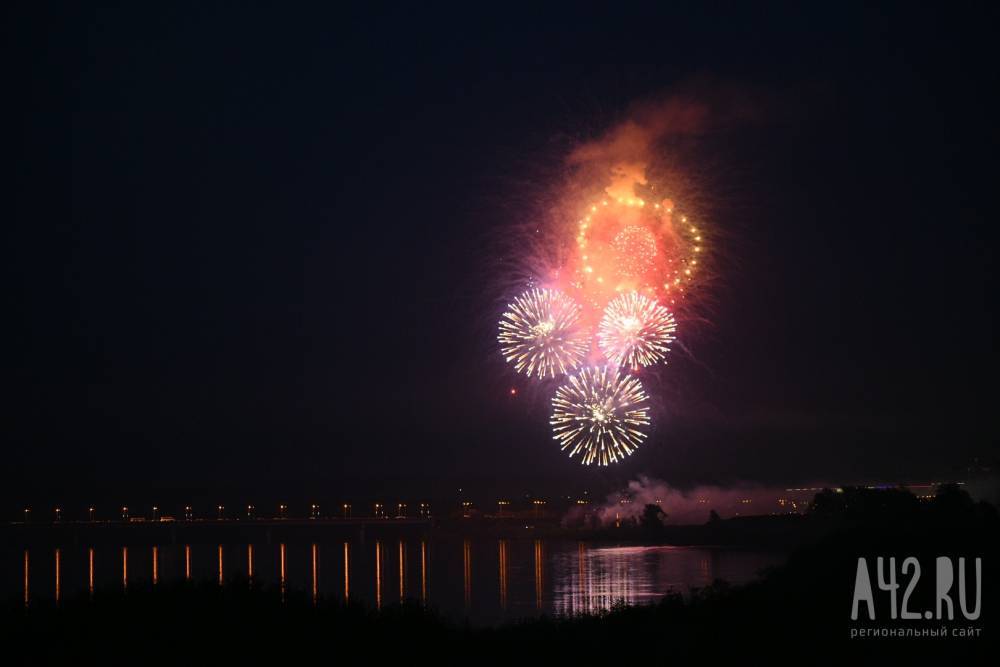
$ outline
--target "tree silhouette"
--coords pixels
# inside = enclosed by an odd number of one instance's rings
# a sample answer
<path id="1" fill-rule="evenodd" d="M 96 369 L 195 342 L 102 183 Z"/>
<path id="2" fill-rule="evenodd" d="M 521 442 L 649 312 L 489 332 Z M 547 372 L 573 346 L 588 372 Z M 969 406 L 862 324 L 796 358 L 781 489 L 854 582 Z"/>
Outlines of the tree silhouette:
<path id="1" fill-rule="evenodd" d="M 658 504 L 647 504 L 644 508 L 640 521 L 640 526 L 644 531 L 651 532 L 657 532 L 662 531 L 667 515 Z"/>

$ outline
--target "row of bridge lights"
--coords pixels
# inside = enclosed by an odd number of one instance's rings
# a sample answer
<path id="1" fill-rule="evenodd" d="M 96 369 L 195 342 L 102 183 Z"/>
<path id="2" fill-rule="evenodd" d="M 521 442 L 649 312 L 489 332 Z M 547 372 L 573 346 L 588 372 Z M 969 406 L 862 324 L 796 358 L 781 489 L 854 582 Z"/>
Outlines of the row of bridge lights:
<path id="1" fill-rule="evenodd" d="M 382 503 L 375 503 L 373 507 L 375 517 L 388 518 L 387 506 Z M 408 505 L 402 502 L 395 505 L 395 518 L 406 518 Z M 192 505 L 184 505 L 183 510 L 184 521 L 194 521 L 194 511 Z M 310 507 L 309 519 L 315 519 L 322 518 L 319 504 L 313 503 Z M 352 503 L 343 503 L 340 508 L 342 517 L 346 519 L 352 517 Z M 419 506 L 419 517 L 430 517 L 430 504 L 422 501 Z M 216 506 L 217 519 L 223 521 L 226 517 L 226 505 L 220 504 Z M 246 509 L 246 519 L 256 519 L 256 509 L 254 504 L 247 504 Z M 128 506 L 120 506 L 120 517 L 122 521 L 130 521 L 130 511 Z M 287 518 L 288 504 L 278 504 L 278 518 L 283 519 Z M 161 521 L 160 506 L 153 505 L 152 510 L 152 521 Z M 96 521 L 96 510 L 95 506 L 88 506 L 87 511 L 88 520 L 92 522 Z M 54 512 L 54 522 L 62 522 L 63 512 L 61 507 L 55 507 Z M 25 523 L 30 522 L 32 514 L 31 508 L 25 508 L 23 514 Z"/>
<path id="2" fill-rule="evenodd" d="M 373 504 L 373 516 L 377 518 L 389 518 L 390 507 L 379 502 Z M 407 514 L 408 504 L 401 502 L 395 505 L 395 518 L 405 518 Z M 310 507 L 309 519 L 322 519 L 320 504 L 312 503 Z M 419 517 L 431 517 L 430 503 L 422 502 L 418 506 Z M 340 508 L 342 518 L 352 518 L 352 503 L 343 503 Z M 497 504 L 499 514 L 510 512 L 511 501 L 507 500 L 499 500 Z M 544 510 L 547 501 L 536 499 L 530 501 L 533 510 L 537 513 Z M 194 521 L 194 513 L 192 505 L 184 505 L 183 516 L 185 521 Z M 461 505 L 464 516 L 470 516 L 473 510 L 473 502 L 462 500 Z M 278 505 L 278 519 L 287 519 L 288 505 L 283 503 Z M 247 504 L 246 509 L 246 519 L 256 519 L 256 509 L 254 504 Z M 224 520 L 226 516 L 226 506 L 220 503 L 216 508 L 218 521 Z M 130 521 L 129 506 L 122 506 L 120 510 L 121 521 Z M 152 510 L 152 520 L 157 522 L 161 519 L 159 506 L 153 505 Z M 96 508 L 91 505 L 88 509 L 88 520 L 96 522 Z M 56 507 L 54 511 L 54 518 L 57 523 L 62 520 L 62 508 Z M 31 516 L 31 508 L 24 508 L 24 521 L 29 523 Z M 577 504 L 588 504 L 590 499 L 576 500 Z M 623 504 L 631 501 L 627 499 L 621 499 Z"/>

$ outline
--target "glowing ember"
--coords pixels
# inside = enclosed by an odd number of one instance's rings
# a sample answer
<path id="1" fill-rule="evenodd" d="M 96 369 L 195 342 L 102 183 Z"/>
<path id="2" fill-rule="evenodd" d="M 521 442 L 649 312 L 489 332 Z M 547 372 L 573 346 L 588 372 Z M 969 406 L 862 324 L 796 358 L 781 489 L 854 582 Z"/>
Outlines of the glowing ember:
<path id="1" fill-rule="evenodd" d="M 657 253 L 657 246 L 655 237 L 649 230 L 644 227 L 633 225 L 624 228 L 615 236 L 612 245 L 614 249 L 618 276 L 626 280 L 633 280 L 640 279 L 653 268 Z"/>

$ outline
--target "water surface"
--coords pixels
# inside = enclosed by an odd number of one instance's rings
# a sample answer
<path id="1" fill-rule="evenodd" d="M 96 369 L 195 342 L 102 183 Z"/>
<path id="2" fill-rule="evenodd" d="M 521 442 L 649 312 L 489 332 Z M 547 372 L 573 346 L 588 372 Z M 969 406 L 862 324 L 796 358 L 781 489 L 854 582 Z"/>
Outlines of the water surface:
<path id="1" fill-rule="evenodd" d="M 46 604 L 101 590 L 156 586 L 183 580 L 225 582 L 250 578 L 259 584 L 303 591 L 315 598 L 352 598 L 378 608 L 408 599 L 421 601 L 453 617 L 488 623 L 543 614 L 562 615 L 603 610 L 620 600 L 627 604 L 649 604 L 672 592 L 686 594 L 719 578 L 738 585 L 754 579 L 762 568 L 783 562 L 784 553 L 705 547 L 625 546 L 555 540 L 477 538 L 471 539 L 376 539 L 279 544 L 168 544 L 153 546 L 116 546 L 37 548 L 4 552 L 3 595 L 18 605 Z"/>

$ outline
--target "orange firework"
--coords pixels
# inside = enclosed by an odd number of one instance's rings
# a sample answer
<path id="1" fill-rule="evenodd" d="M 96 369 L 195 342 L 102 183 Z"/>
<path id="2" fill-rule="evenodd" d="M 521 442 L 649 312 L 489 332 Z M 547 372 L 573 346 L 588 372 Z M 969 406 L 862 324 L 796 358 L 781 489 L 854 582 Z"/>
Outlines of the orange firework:
<path id="1" fill-rule="evenodd" d="M 576 223 L 575 248 L 566 266 L 559 272 L 561 287 L 587 307 L 587 319 L 596 320 L 609 302 L 617 296 L 633 292 L 675 309 L 679 308 L 686 292 L 698 274 L 699 259 L 704 249 L 701 231 L 683 215 L 675 213 L 673 202 L 668 199 L 655 203 L 636 197 L 605 197 L 591 204 Z"/>

